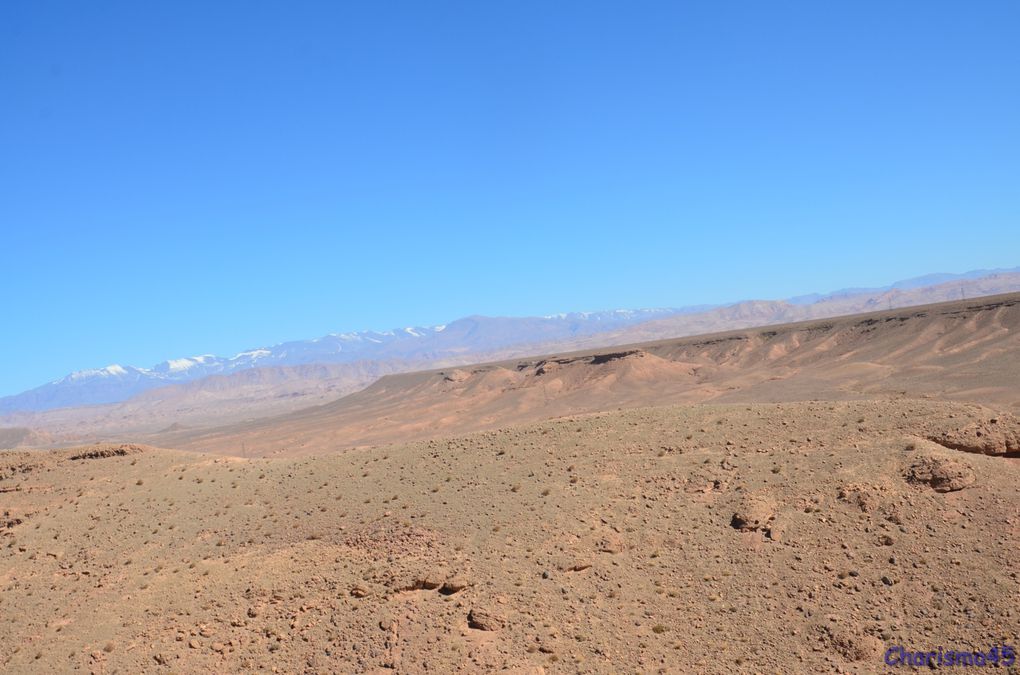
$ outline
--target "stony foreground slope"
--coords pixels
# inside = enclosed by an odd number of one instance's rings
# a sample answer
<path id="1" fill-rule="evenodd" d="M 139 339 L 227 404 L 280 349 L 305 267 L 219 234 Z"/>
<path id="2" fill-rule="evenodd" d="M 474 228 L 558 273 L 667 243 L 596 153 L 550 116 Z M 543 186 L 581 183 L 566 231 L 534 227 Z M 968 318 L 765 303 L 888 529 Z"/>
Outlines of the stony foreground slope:
<path id="1" fill-rule="evenodd" d="M 978 649 L 1019 642 L 1020 620 L 1017 552 L 1020 548 L 1020 428 L 1012 416 L 969 404 L 902 400 L 644 408 L 571 417 L 460 437 L 288 460 L 224 458 L 129 446 L 0 455 L 0 669 L 12 672 L 375 672 L 626 672 L 874 672 L 888 647 Z"/>

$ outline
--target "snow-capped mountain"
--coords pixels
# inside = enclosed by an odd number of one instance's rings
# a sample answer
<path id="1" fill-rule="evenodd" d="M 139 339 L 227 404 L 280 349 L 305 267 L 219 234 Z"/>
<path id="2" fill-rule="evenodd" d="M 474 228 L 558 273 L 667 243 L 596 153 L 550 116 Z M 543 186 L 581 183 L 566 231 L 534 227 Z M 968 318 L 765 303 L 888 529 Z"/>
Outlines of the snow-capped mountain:
<path id="1" fill-rule="evenodd" d="M 512 318 L 468 317 L 447 324 L 425 327 L 414 326 L 385 331 L 366 331 L 329 334 L 315 339 L 288 342 L 241 352 L 231 357 L 204 355 L 171 359 L 147 368 L 115 364 L 102 368 L 78 371 L 65 377 L 17 395 L 0 398 L 0 412 L 31 411 L 119 402 L 147 390 L 171 384 L 186 382 L 217 374 L 228 374 L 256 367 L 396 359 L 432 360 L 449 356 L 483 352 L 516 345 L 535 344 L 591 335 L 691 310 L 653 309 L 569 313 L 543 317 Z"/>
<path id="2" fill-rule="evenodd" d="M 504 348 L 528 348 L 532 345 L 553 349 L 558 341 L 569 345 L 574 338 L 592 337 L 588 344 L 604 339 L 616 344 L 828 316 L 1020 291 L 1020 268 L 972 271 L 962 274 L 936 274 L 905 280 L 882 288 L 854 289 L 800 296 L 784 301 L 748 301 L 722 306 L 565 313 L 541 317 L 510 318 L 471 316 L 442 325 L 424 327 L 414 326 L 391 330 L 340 333 L 243 351 L 231 357 L 205 355 L 171 359 L 147 368 L 118 365 L 80 371 L 18 395 L 0 398 L 0 414 L 121 402 L 149 389 L 262 367 L 348 363 L 357 361 L 388 362 L 427 368 L 431 362 L 486 354 Z"/>

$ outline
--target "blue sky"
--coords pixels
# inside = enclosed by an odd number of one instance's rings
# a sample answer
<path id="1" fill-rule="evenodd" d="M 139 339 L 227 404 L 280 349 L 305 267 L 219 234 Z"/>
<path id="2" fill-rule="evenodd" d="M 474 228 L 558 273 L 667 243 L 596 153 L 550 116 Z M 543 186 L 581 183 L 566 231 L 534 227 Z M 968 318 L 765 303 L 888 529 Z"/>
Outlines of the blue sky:
<path id="1" fill-rule="evenodd" d="M 246 348 L 335 331 L 440 323 L 466 314 L 530 315 L 572 310 L 710 303 L 875 285 L 925 273 L 1020 265 L 1020 2 L 512 2 L 12 2 L 0 3 L 0 221 L 4 330 L 0 332 L 0 393 L 13 393 L 74 370 L 116 362 L 147 366 L 165 358 L 208 352 L 229 355 Z"/>

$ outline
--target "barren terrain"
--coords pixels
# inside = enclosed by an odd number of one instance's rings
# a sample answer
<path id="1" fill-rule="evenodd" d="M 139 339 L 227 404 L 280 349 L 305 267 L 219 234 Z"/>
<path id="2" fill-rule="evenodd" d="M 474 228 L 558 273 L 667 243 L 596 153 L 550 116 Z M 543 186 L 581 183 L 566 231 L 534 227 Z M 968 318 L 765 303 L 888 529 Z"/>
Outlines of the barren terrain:
<path id="1" fill-rule="evenodd" d="M 576 335 L 562 326 L 552 330 L 547 319 L 512 319 L 469 317 L 453 322 L 420 346 L 414 339 L 398 348 L 367 354 L 362 359 L 340 363 L 305 363 L 298 365 L 267 365 L 149 390 L 118 403 L 0 413 L 0 447 L 51 447 L 150 436 L 166 429 L 196 430 L 249 422 L 257 418 L 282 415 L 313 406 L 328 404 L 371 384 L 384 375 L 529 357 L 535 355 L 586 349 L 604 351 L 607 347 L 834 317 L 964 299 L 976 299 L 1020 290 L 1020 272 L 1001 272 L 978 277 L 889 290 L 857 289 L 811 298 L 809 302 L 771 301 L 746 301 L 702 311 L 682 312 L 669 317 L 603 331 L 579 322 Z M 314 342 L 279 346 L 283 353 L 307 347 Z M 17 437 L 7 432 L 2 427 L 22 429 Z M 347 353 L 341 348 L 334 356 Z"/>
<path id="2" fill-rule="evenodd" d="M 50 451 L 7 451 L 0 456 L 0 665 L 11 672 L 531 672 L 878 672 L 887 648 L 983 650 L 1018 643 L 1020 586 L 1015 558 L 1020 546 L 1020 421 L 1016 420 L 1020 297 L 1014 295 L 846 318 L 389 377 L 340 401 L 267 420 L 209 431 L 169 430 L 159 445 L 109 444 Z"/>
<path id="3" fill-rule="evenodd" d="M 294 455 L 327 452 L 344 448 L 487 429 L 567 415 L 619 408 L 677 403 L 868 399 L 888 399 L 928 397 L 989 403 L 1007 409 L 1020 410 L 1020 293 L 981 299 L 631 345 L 605 349 L 387 376 L 364 390 L 335 402 L 286 415 L 209 430 L 186 430 L 154 436 L 150 441 L 165 446 L 229 454 Z"/>

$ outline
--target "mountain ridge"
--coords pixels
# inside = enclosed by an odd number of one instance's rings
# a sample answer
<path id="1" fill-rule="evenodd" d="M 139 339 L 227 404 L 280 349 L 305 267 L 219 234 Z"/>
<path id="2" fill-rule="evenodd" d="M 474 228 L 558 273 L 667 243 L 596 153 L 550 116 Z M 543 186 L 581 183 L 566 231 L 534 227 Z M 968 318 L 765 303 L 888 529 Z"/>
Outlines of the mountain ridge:
<path id="1" fill-rule="evenodd" d="M 122 402 L 146 391 L 169 385 L 185 383 L 209 376 L 230 374 L 257 367 L 301 365 L 315 363 L 347 363 L 364 360 L 440 358 L 446 354 L 488 350 L 523 343 L 578 337 L 622 327 L 647 320 L 682 313 L 685 309 L 659 309 L 613 310 L 598 312 L 574 312 L 543 317 L 487 317 L 476 315 L 433 326 L 412 326 L 384 331 L 371 330 L 330 334 L 306 340 L 289 341 L 240 352 L 231 358 L 208 354 L 166 360 L 148 368 L 114 364 L 101 368 L 81 370 L 24 392 L 0 398 L 0 413 L 41 411 L 61 408 Z"/>
<path id="2" fill-rule="evenodd" d="M 148 368 L 112 364 L 103 368 L 78 371 L 30 390 L 0 398 L 0 415 L 122 403 L 151 390 L 192 382 L 216 375 L 228 375 L 254 368 L 337 363 L 400 361 L 425 368 L 433 362 L 538 346 L 551 350 L 559 344 L 581 347 L 671 337 L 854 313 L 1020 290 L 1020 267 L 1010 269 L 976 270 L 960 274 L 936 273 L 904 280 L 876 289 L 844 289 L 828 293 L 797 296 L 784 300 L 748 300 L 722 305 L 701 305 L 682 308 L 622 309 L 593 312 L 573 312 L 535 317 L 492 317 L 472 315 L 434 326 L 411 326 L 383 331 L 372 330 L 334 333 L 306 340 L 294 340 L 243 351 L 229 358 L 207 354 L 167 360 Z"/>
<path id="3" fill-rule="evenodd" d="M 896 400 L 909 394 L 919 399 L 974 402 L 1004 410 L 1020 408 L 1015 386 L 1019 366 L 1013 356 L 1020 345 L 1020 292 L 993 296 L 623 345 L 385 375 L 363 390 L 325 405 L 307 407 L 291 413 L 219 427 L 158 434 L 143 440 L 159 446 L 230 455 L 242 447 L 256 456 L 300 456 L 375 445 L 486 431 L 558 417 L 595 414 L 607 410 L 675 404 L 788 402 L 808 400 Z"/>

